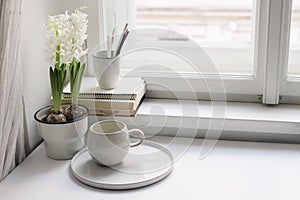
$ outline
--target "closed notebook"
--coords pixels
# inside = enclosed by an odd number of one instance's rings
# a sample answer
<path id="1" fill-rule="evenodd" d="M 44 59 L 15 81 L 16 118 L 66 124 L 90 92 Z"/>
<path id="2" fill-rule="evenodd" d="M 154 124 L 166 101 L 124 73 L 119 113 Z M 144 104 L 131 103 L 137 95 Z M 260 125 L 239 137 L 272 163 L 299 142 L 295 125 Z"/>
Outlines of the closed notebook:
<path id="1" fill-rule="evenodd" d="M 83 77 L 82 84 L 80 90 L 79 99 L 107 99 L 112 100 L 110 99 L 117 100 L 135 100 L 137 97 L 137 93 L 140 88 L 141 87 L 145 87 L 145 85 L 144 80 L 140 77 L 127 77 L 121 78 L 116 88 L 115 89 L 107 90 L 101 89 L 98 85 L 97 81 L 95 77 Z M 70 83 L 69 83 L 63 92 L 63 98 L 71 98 L 70 89 Z"/>
<path id="2" fill-rule="evenodd" d="M 118 110 L 122 110 L 119 112 L 126 113 L 123 111 L 130 110 L 136 110 L 140 102 L 146 91 L 145 83 L 143 79 L 138 77 L 136 78 L 122 78 L 116 88 L 112 90 L 103 90 L 99 88 L 95 77 L 84 77 L 82 83 L 78 103 L 85 106 L 91 110 L 99 110 L 97 111 L 105 110 L 107 114 L 110 109 L 113 112 L 117 112 Z M 64 90 L 63 96 L 62 103 L 66 104 L 71 103 L 70 94 L 70 86 L 68 85 Z"/>

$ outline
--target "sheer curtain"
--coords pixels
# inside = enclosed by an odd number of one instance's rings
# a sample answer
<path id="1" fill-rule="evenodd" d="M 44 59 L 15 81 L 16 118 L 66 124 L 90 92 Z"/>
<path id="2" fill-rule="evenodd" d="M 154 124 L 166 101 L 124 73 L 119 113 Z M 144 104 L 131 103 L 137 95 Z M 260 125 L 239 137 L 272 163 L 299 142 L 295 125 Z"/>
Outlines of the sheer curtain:
<path id="1" fill-rule="evenodd" d="M 19 163 L 23 160 L 25 156 L 24 133 L 24 112 L 22 96 L 23 93 L 22 88 L 22 68 L 20 60 L 20 32 L 21 22 L 22 0 L 0 0 L 0 181 Z"/>

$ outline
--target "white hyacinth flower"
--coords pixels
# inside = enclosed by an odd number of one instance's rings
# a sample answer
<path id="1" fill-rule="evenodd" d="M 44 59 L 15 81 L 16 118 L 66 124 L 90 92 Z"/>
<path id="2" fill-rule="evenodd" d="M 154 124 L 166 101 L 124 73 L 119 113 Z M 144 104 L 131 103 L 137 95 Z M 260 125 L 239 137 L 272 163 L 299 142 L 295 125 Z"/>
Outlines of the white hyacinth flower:
<path id="1" fill-rule="evenodd" d="M 47 34 L 47 43 L 46 54 L 47 62 L 52 66 L 56 64 L 60 65 L 64 63 L 67 64 L 71 63 L 73 60 L 80 61 L 80 59 L 83 55 L 87 54 L 87 49 L 83 49 L 84 44 L 87 38 L 87 31 L 88 23 L 87 14 L 80 11 L 83 9 L 76 9 L 74 13 L 69 14 L 67 10 L 64 14 L 49 16 L 48 21 L 45 25 Z"/>

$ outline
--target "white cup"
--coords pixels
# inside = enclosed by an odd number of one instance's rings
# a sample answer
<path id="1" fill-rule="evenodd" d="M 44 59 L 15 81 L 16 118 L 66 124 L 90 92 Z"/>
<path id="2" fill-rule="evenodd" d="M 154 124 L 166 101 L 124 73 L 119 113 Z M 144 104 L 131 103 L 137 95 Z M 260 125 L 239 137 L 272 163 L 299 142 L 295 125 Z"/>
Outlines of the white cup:
<path id="1" fill-rule="evenodd" d="M 98 82 L 99 86 L 103 89 L 111 89 L 116 88 L 120 78 L 120 60 L 118 57 L 114 57 L 108 58 L 107 56 L 107 52 L 105 51 L 98 51 L 93 54 L 93 63 L 94 71 L 96 75 Z"/>
<path id="2" fill-rule="evenodd" d="M 126 125 L 122 122 L 113 120 L 106 120 L 94 123 L 90 128 L 87 141 L 87 147 L 90 154 L 94 161 L 95 161 L 99 164 L 107 166 L 111 166 L 119 164 L 122 162 L 128 153 L 130 147 L 134 147 L 139 145 L 143 142 L 144 136 L 143 132 L 141 130 L 137 129 L 128 130 Z M 139 141 L 132 143 L 130 143 L 129 136 L 131 136 L 136 132 L 139 136 Z"/>

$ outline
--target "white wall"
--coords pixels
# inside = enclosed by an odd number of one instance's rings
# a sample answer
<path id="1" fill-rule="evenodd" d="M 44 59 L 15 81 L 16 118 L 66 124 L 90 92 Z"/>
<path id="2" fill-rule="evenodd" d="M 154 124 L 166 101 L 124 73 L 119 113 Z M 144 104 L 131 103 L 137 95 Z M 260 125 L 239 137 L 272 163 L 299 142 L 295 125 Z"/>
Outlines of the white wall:
<path id="1" fill-rule="evenodd" d="M 50 91 L 50 87 L 48 75 L 49 65 L 45 61 L 45 55 L 44 51 L 45 47 L 45 31 L 43 25 L 47 20 L 48 15 L 64 12 L 63 4 L 61 0 L 23 0 L 23 11 L 22 34 L 21 54 L 23 70 L 23 80 L 24 94 L 25 108 L 28 131 L 26 144 L 28 152 L 31 150 L 42 140 L 38 135 L 34 119 L 33 118 L 34 113 L 40 108 L 49 105 Z"/>
<path id="2" fill-rule="evenodd" d="M 98 24 L 98 0 L 64 0 L 64 6 L 67 11 L 72 12 L 77 8 L 79 8 L 83 6 L 85 6 L 88 8 L 84 12 L 88 14 L 88 46 L 90 46 L 92 48 L 98 44 L 100 36 L 99 37 Z"/>

